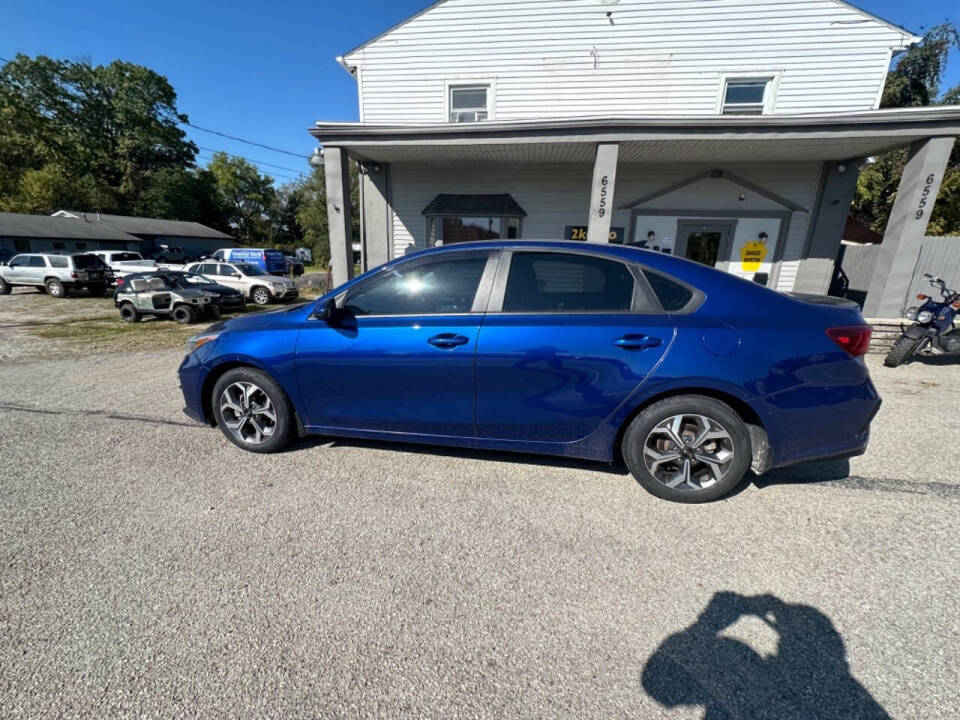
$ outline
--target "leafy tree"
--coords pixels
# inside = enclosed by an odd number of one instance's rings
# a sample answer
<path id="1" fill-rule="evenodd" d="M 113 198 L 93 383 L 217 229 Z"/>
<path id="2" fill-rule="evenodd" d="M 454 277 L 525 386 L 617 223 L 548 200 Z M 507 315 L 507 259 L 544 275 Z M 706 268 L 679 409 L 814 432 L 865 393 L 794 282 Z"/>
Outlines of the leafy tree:
<path id="1" fill-rule="evenodd" d="M 960 103 L 960 85 L 940 95 L 940 86 L 950 50 L 960 46 L 960 32 L 951 23 L 944 23 L 929 30 L 921 43 L 911 46 L 888 76 L 881 102 L 881 107 L 906 107 Z M 861 172 L 851 214 L 875 230 L 883 232 L 895 199 L 907 154 L 907 150 L 898 150 L 878 157 Z M 955 146 L 943 179 L 939 198 L 932 211 L 928 232 L 932 234 L 960 234 L 960 146 Z"/>
<path id="2" fill-rule="evenodd" d="M 20 55 L 0 68 L 0 185 L 0 209 L 28 209 L 34 212 L 47 212 L 64 207 L 128 214 L 144 204 L 141 198 L 155 173 L 165 170 L 182 170 L 194 164 L 197 147 L 187 140 L 180 126 L 187 118 L 176 110 L 176 93 L 165 78 L 143 66 L 117 61 L 105 66 Z"/>
<path id="3" fill-rule="evenodd" d="M 278 206 L 277 194 L 270 176 L 261 175 L 255 166 L 242 158 L 230 156 L 223 152 L 216 152 L 207 168 L 216 181 L 216 190 L 221 202 L 227 210 L 227 219 L 232 231 L 242 245 L 272 245 L 277 239 L 274 227 L 273 218 Z"/>

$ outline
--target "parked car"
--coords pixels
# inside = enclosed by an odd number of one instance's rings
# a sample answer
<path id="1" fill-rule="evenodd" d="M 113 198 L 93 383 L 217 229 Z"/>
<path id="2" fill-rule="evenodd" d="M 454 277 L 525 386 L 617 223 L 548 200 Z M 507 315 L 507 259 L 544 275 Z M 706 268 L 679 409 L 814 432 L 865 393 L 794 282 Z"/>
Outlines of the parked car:
<path id="1" fill-rule="evenodd" d="M 97 250 L 89 253 L 98 256 L 110 271 L 113 282 L 134 273 L 142 273 L 157 269 L 157 261 L 148 259 L 144 259 L 140 253 L 131 251 L 119 251 Z"/>
<path id="2" fill-rule="evenodd" d="M 121 319 L 128 323 L 139 322 L 144 315 L 170 317 L 180 324 L 188 324 L 204 317 L 215 319 L 220 318 L 220 308 L 215 295 L 197 287 L 185 288 L 174 288 L 161 277 L 153 276 L 134 279 L 126 282 L 115 296 L 115 305 L 119 310 Z"/>
<path id="3" fill-rule="evenodd" d="M 291 274 L 294 277 L 298 277 L 303 275 L 305 271 L 305 267 L 303 262 L 296 258 L 291 256 L 284 256 L 287 264 L 287 272 Z"/>
<path id="4" fill-rule="evenodd" d="M 159 264 L 170 264 L 181 265 L 191 261 L 183 247 L 174 245 L 162 244 L 158 244 L 156 250 L 153 254 L 153 259 Z"/>
<path id="5" fill-rule="evenodd" d="M 609 462 L 620 456 L 642 486 L 658 497 L 684 502 L 708 501 L 732 491 L 751 466 L 756 473 L 805 461 L 863 454 L 880 401 L 863 361 L 871 333 L 853 302 L 814 296 L 792 297 L 682 258 L 623 246 L 576 243 L 503 241 L 458 244 L 404 256 L 344 284 L 317 301 L 280 312 L 257 314 L 218 323 L 193 338 L 179 373 L 188 416 L 217 425 L 236 446 L 256 452 L 276 452 L 300 432 L 558 455 Z"/>
<path id="6" fill-rule="evenodd" d="M 284 301 L 296 298 L 300 294 L 298 289 L 291 279 L 266 274 L 259 267 L 246 263 L 234 262 L 230 263 L 222 262 L 205 261 L 200 263 L 194 263 L 184 268 L 186 272 L 204 275 L 220 284 L 240 290 L 248 298 L 258 305 L 266 305 L 273 301 Z"/>
<path id="7" fill-rule="evenodd" d="M 107 284 L 106 269 L 101 260 L 94 255 L 88 254 L 25 253 L 13 256 L 7 265 L 0 266 L 0 295 L 9 294 L 13 286 L 30 286 L 46 292 L 52 297 L 65 298 L 70 290 L 86 288 L 91 295 L 103 295 Z"/>
<path id="8" fill-rule="evenodd" d="M 241 262 L 256 266 L 268 275 L 286 275 L 288 268 L 287 261 L 282 251 L 274 249 L 260 248 L 223 248 L 214 252 L 210 259 L 227 262 Z"/>
<path id="9" fill-rule="evenodd" d="M 162 270 L 160 271 L 132 274 L 118 279 L 118 284 L 114 294 L 115 300 L 123 290 L 125 285 L 135 279 L 158 277 L 164 281 L 170 290 L 197 288 L 215 296 L 222 311 L 231 312 L 245 307 L 245 298 L 243 292 L 237 289 L 218 284 L 205 276 L 181 271 Z"/>

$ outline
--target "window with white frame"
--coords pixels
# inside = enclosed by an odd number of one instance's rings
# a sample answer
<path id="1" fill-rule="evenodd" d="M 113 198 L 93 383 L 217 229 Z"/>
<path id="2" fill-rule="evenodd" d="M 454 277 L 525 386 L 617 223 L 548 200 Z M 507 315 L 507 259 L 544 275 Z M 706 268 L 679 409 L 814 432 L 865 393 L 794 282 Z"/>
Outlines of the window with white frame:
<path id="1" fill-rule="evenodd" d="M 487 120 L 489 116 L 489 101 L 490 89 L 488 85 L 476 84 L 469 85 L 449 85 L 449 121 L 455 123 L 469 123 Z"/>
<path id="2" fill-rule="evenodd" d="M 767 112 L 770 104 L 773 78 L 769 77 L 761 77 L 757 78 L 726 78 L 721 113 L 725 115 L 761 115 Z"/>

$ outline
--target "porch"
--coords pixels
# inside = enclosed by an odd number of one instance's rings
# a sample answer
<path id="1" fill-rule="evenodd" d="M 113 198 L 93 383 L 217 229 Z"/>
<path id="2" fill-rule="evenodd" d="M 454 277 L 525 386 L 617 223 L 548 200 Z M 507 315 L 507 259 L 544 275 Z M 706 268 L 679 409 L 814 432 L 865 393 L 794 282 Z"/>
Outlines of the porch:
<path id="1" fill-rule="evenodd" d="M 955 135 L 960 134 L 960 108 L 924 108 L 842 115 L 675 118 L 460 124 L 386 127 L 357 124 L 319 124 L 310 131 L 324 146 L 334 277 L 339 282 L 351 276 L 348 165 L 351 158 L 361 166 L 361 220 L 364 267 L 369 268 L 410 251 L 464 237 L 463 221 L 485 227 L 486 236 L 635 243 L 709 263 L 780 290 L 827 293 L 859 168 L 867 157 L 909 145 L 911 152 L 870 287 L 866 311 L 876 317 L 897 313 L 912 269 L 900 267 L 909 247 L 923 236 Z M 437 198 L 507 196 L 522 212 L 507 217 L 472 209 L 472 216 L 442 210 Z"/>

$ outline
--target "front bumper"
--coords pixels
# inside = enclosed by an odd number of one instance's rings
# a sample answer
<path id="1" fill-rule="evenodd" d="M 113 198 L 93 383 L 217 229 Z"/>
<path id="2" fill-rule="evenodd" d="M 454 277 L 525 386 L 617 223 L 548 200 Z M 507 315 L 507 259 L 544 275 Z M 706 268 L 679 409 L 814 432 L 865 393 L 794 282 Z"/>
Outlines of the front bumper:
<path id="1" fill-rule="evenodd" d="M 281 301 L 294 299 L 299 296 L 299 290 L 296 286 L 292 288 L 289 288 L 283 291 L 273 291 L 274 298 Z"/>

